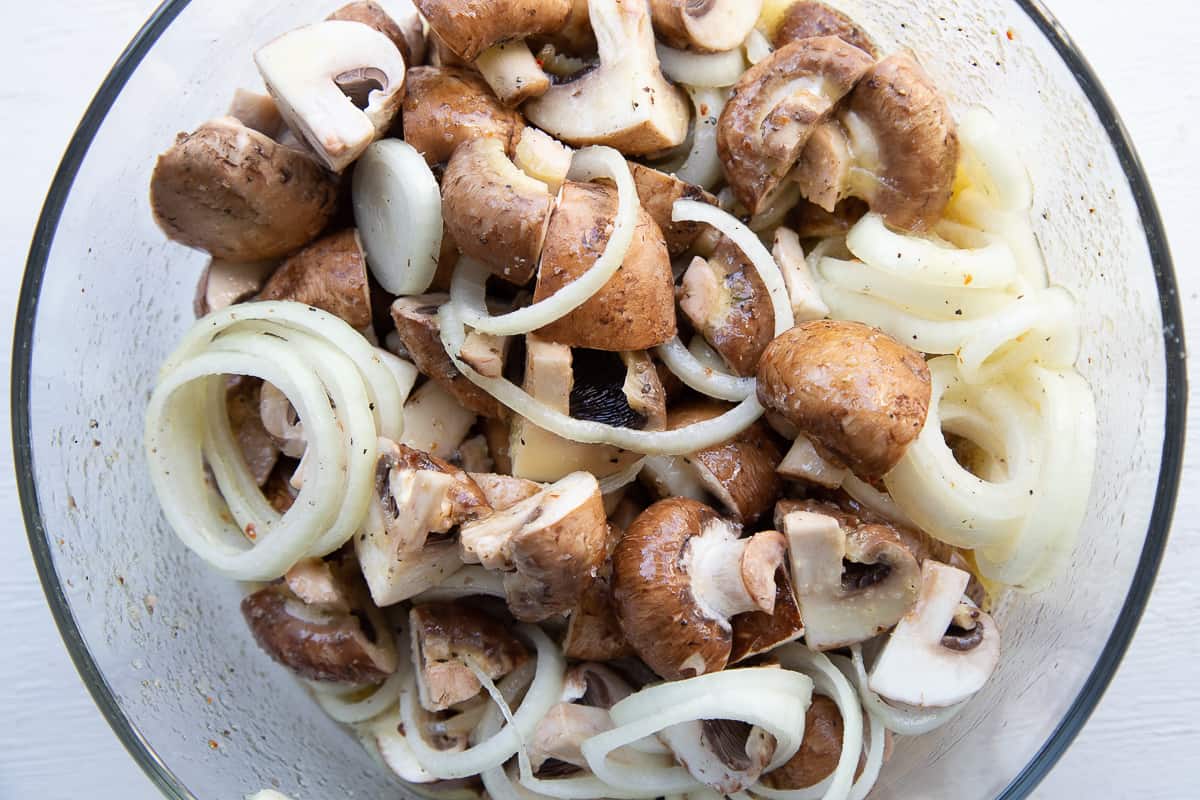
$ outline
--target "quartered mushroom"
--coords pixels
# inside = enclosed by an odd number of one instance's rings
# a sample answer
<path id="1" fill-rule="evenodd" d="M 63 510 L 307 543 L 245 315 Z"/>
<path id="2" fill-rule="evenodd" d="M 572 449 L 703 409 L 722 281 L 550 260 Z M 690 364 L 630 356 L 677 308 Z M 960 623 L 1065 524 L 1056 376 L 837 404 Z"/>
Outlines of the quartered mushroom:
<path id="1" fill-rule="evenodd" d="M 592 0 L 589 4 L 590 23 L 597 41 L 599 65 L 575 78 L 556 84 L 544 95 L 525 104 L 524 112 L 535 125 L 571 145 L 603 144 L 611 146 L 628 155 L 648 155 L 663 152 L 680 144 L 686 139 L 691 114 L 689 101 L 683 91 L 666 81 L 659 66 L 648 6 L 644 0 Z"/>
<path id="2" fill-rule="evenodd" d="M 461 557 L 467 563 L 480 563 L 486 568 L 505 572 L 504 585 L 509 608 L 519 620 L 539 622 L 570 611 L 576 604 L 588 580 L 595 575 L 605 557 L 607 524 L 598 483 L 591 473 L 577 472 L 569 475 L 534 495 L 488 517 L 464 524 L 460 529 L 459 542 Z"/>
<path id="3" fill-rule="evenodd" d="M 283 120 L 273 99 L 268 95 L 239 88 L 235 90 L 234 96 L 227 111 L 227 116 L 238 120 L 247 127 L 275 140 L 279 139 L 286 129 Z"/>
<path id="4" fill-rule="evenodd" d="M 399 49 L 386 35 L 360 22 L 328 20 L 287 32 L 255 52 L 255 62 L 270 93 L 290 128 L 301 136 L 328 168 L 338 173 L 358 158 L 370 143 L 383 136 L 400 110 L 404 95 L 405 61 Z"/>
<path id="5" fill-rule="evenodd" d="M 817 510 L 795 510 L 785 516 L 782 527 L 788 542 L 793 586 L 805 627 L 805 643 L 814 650 L 830 650 L 867 640 L 895 625 L 914 605 L 921 582 L 920 569 L 916 560 L 890 526 L 863 524 L 845 529 L 835 517 Z M 820 504 L 802 504 L 803 509 L 821 509 Z"/>
<path id="6" fill-rule="evenodd" d="M 385 35 L 399 50 L 407 66 L 419 65 L 424 61 L 426 46 L 424 24 L 416 8 L 410 0 L 393 0 L 389 4 L 395 13 L 391 15 L 381 6 L 372 0 L 356 0 L 330 13 L 327 19 L 357 22 L 367 25 Z"/>
<path id="7" fill-rule="evenodd" d="M 179 134 L 174 145 L 158 157 L 151 179 L 150 201 L 155 220 L 169 239 L 206 251 L 215 258 L 244 263 L 284 257 L 314 239 L 329 222 L 337 207 L 337 182 L 306 153 L 283 146 L 229 116 L 207 122 L 190 134 Z"/>
<path id="8" fill-rule="evenodd" d="M 766 531 L 744 539 L 737 538 L 738 528 L 704 504 L 687 498 L 673 498 L 656 502 L 634 520 L 613 554 L 613 593 L 617 614 L 626 638 L 643 661 L 665 679 L 675 680 L 721 670 L 728 664 L 732 640 L 730 617 L 752 610 L 773 611 L 776 597 L 775 574 L 785 555 L 784 538 L 776 531 Z"/>
<path id="9" fill-rule="evenodd" d="M 475 607 L 456 602 L 422 604 L 415 606 L 409 611 L 409 626 L 412 644 L 411 650 L 420 704 L 426 710 L 432 712 L 443 711 L 478 695 L 483 686 L 468 663 L 468 659 L 490 679 L 497 680 L 523 664 L 529 657 L 528 649 L 507 628 L 502 622 Z"/>
<path id="10" fill-rule="evenodd" d="M 966 572 L 930 559 L 922 564 L 920 593 L 914 606 L 897 624 L 872 667 L 868 682 L 871 689 L 887 701 L 921 707 L 943 707 L 957 704 L 969 698 L 985 684 L 997 665 L 1000 653 L 999 633 L 991 617 L 963 597 L 970 577 Z"/>
<path id="11" fill-rule="evenodd" d="M 654 28 L 660 38 L 671 47 L 706 52 L 716 52 L 730 50 L 740 46 L 754 26 L 762 10 L 763 0 L 650 0 Z"/>
<path id="12" fill-rule="evenodd" d="M 373 598 L 381 606 L 391 605 L 413 596 L 435 584 L 460 566 L 455 541 L 443 537 L 429 542 L 430 534 L 445 534 L 458 526 L 492 513 L 482 492 L 463 471 L 445 461 L 402 444 L 380 439 L 374 492 L 362 530 L 355 538 L 355 550 Z"/>
<path id="13" fill-rule="evenodd" d="M 553 706 L 539 723 L 529 743 L 529 756 L 534 774 L 560 776 L 589 768 L 581 750 L 582 743 L 592 736 L 615 727 L 607 710 L 633 693 L 633 687 L 614 671 L 598 663 L 583 663 L 569 669 L 564 677 L 563 701 Z M 634 755 L 626 748 L 619 748 L 609 756 L 616 764 Z"/>
<path id="14" fill-rule="evenodd" d="M 287 583 L 272 584 L 243 598 L 241 610 L 259 646 L 278 662 L 310 680 L 356 684 L 380 683 L 397 668 L 397 653 L 390 629 L 383 616 L 366 595 L 353 560 L 331 564 L 328 570 L 310 572 L 307 585 L 294 577 Z M 303 591 L 307 599 L 298 595 L 289 584 Z"/>
<path id="15" fill-rule="evenodd" d="M 257 300 L 289 300 L 319 308 L 341 318 L 353 328 L 368 328 L 372 321 L 371 299 L 364 250 L 356 229 L 350 228 L 321 238 L 288 258 L 271 276 L 257 296 Z"/>
<path id="16" fill-rule="evenodd" d="M 431 28 L 455 55 L 467 62 L 474 61 L 482 53 L 494 45 L 510 40 L 555 31 L 565 24 L 571 11 L 571 0 L 415 0 L 418 7 L 427 20 Z"/>
<path id="17" fill-rule="evenodd" d="M 513 152 L 524 126 L 521 114 L 500 104 L 480 76 L 463 68 L 426 66 L 410 69 L 407 75 L 403 112 L 404 140 L 424 155 L 430 165 L 446 162 L 460 144 L 480 138 L 497 138 L 507 153 Z"/>
<path id="18" fill-rule="evenodd" d="M 413 448 L 444 459 L 452 458 L 476 421 L 476 414 L 462 405 L 455 396 L 446 391 L 438 382 L 430 380 L 417 387 L 404 405 L 404 430 L 400 441 Z"/>
<path id="19" fill-rule="evenodd" d="M 873 481 L 892 469 L 924 426 L 931 395 L 930 372 L 922 355 L 874 328 L 857 322 L 820 320 L 801 323 L 770 342 L 757 367 L 757 393 L 761 404 L 783 416 L 814 442 L 864 480 Z"/>
<path id="20" fill-rule="evenodd" d="M 761 610 L 748 611 L 733 617 L 731 623 L 733 637 L 729 663 L 735 664 L 765 653 L 783 644 L 798 640 L 805 631 L 799 608 L 792 585 L 789 568 L 786 563 L 780 565 L 775 573 L 776 595 L 775 604 L 770 614 Z"/>
<path id="21" fill-rule="evenodd" d="M 562 644 L 564 655 L 569 658 L 597 662 L 610 661 L 635 655 L 634 651 L 626 639 L 617 616 L 612 593 L 612 560 L 607 558 L 598 570 L 598 574 L 589 580 L 570 616 Z M 614 548 L 623 534 L 621 530 L 610 524 L 609 529 L 610 549 Z"/>
<path id="22" fill-rule="evenodd" d="M 205 268 L 198 283 L 193 306 L 197 318 L 247 300 L 257 293 L 279 264 L 274 260 L 243 263 L 213 258 Z"/>
<path id="23" fill-rule="evenodd" d="M 835 701 L 823 695 L 814 695 L 805 716 L 804 735 L 800 748 L 791 759 L 762 777 L 762 783 L 772 789 L 784 791 L 800 789 L 816 785 L 833 773 L 840 759 L 843 737 L 843 719 Z"/>
<path id="24" fill-rule="evenodd" d="M 704 223 L 673 220 L 674 203 L 681 199 L 694 200 L 716 205 L 716 198 L 701 187 L 684 181 L 674 176 L 635 162 L 629 162 L 630 171 L 636 187 L 638 196 L 643 208 L 660 228 L 670 256 L 675 257 L 687 251 L 705 229 Z"/>
<path id="25" fill-rule="evenodd" d="M 834 36 L 798 40 L 784 46 L 747 70 L 739 80 L 718 121 L 717 144 L 726 177 L 737 199 L 753 214 L 762 211 L 796 163 L 814 129 L 829 117 L 838 102 L 849 92 L 872 65 L 873 59 L 861 50 Z"/>
<path id="26" fill-rule="evenodd" d="M 862 50 L 873 58 L 878 58 L 878 50 L 871 38 L 858 24 L 845 14 L 817 0 L 800 0 L 790 5 L 778 24 L 773 39 L 774 47 L 780 48 L 794 41 L 811 38 L 834 36 Z"/>
<path id="27" fill-rule="evenodd" d="M 682 765 L 699 781 L 723 796 L 741 792 L 755 784 L 775 754 L 776 740 L 762 728 L 738 721 L 719 719 L 703 719 L 668 726 L 658 733 L 658 737 L 672 752 L 678 762 Z"/>
<path id="28" fill-rule="evenodd" d="M 550 325 L 537 331 L 538 336 L 568 346 L 613 351 L 645 350 L 669 341 L 675 334 L 674 285 L 669 255 L 662 232 L 645 209 L 639 209 L 632 242 L 617 273 L 584 303 Z M 600 257 L 608 243 L 617 209 L 616 189 L 601 184 L 568 182 L 562 188 L 544 236 L 534 300 L 544 300 L 585 273 Z"/>

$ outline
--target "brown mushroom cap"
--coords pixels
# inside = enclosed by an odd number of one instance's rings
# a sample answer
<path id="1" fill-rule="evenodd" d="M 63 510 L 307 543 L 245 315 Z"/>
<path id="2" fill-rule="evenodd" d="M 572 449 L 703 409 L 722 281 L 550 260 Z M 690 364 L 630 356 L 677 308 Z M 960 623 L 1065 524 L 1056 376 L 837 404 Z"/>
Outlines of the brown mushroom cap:
<path id="1" fill-rule="evenodd" d="M 823 780 L 834 771 L 840 758 L 843 738 L 843 721 L 836 703 L 825 695 L 814 695 L 805 718 L 804 735 L 800 748 L 795 755 L 781 766 L 763 776 L 762 781 L 768 787 L 778 790 L 792 790 L 812 786 Z"/>
<path id="2" fill-rule="evenodd" d="M 525 174 L 506 155 L 502 144 L 498 139 L 482 138 L 463 143 L 452 155 L 442 179 L 442 202 L 444 223 L 462 253 L 486 265 L 493 274 L 517 285 L 527 284 L 537 268 L 550 223 L 555 199 L 545 184 Z"/>
<path id="3" fill-rule="evenodd" d="M 772 613 L 756 610 L 734 616 L 731 620 L 733 638 L 729 662 L 734 664 L 767 652 L 782 644 L 799 639 L 805 631 L 786 565 L 777 570 L 775 577 L 776 594 Z"/>
<path id="4" fill-rule="evenodd" d="M 844 237 L 849 230 L 869 210 L 864 202 L 856 198 L 847 198 L 836 203 L 832 212 L 826 210 L 814 202 L 803 200 L 793 209 L 790 218 L 790 224 L 800 239 L 819 238 Z M 809 153 L 806 147 L 805 156 Z"/>
<path id="5" fill-rule="evenodd" d="M 676 257 L 689 249 L 705 228 L 703 223 L 688 221 L 673 221 L 672 216 L 674 203 L 682 198 L 717 205 L 716 197 L 698 186 L 685 182 L 674 176 L 635 162 L 628 162 L 642 207 L 661 229 L 670 256 Z"/>
<path id="6" fill-rule="evenodd" d="M 931 395 L 930 373 L 922 355 L 878 330 L 857 322 L 819 320 L 801 323 L 774 340 L 763 355 L 758 370 L 757 394 L 764 406 L 777 411 L 817 443 L 829 450 L 858 476 L 869 481 L 885 475 L 896 464 L 924 426 Z"/>
<path id="7" fill-rule="evenodd" d="M 563 643 L 564 655 L 569 658 L 587 661 L 608 661 L 631 656 L 636 654 L 626 639 L 617 617 L 612 594 L 612 561 L 607 561 L 600 569 L 599 574 L 589 582 L 571 615 Z M 619 540 L 621 532 L 617 531 L 615 539 Z"/>
<path id="8" fill-rule="evenodd" d="M 279 137 L 286 128 L 274 99 L 268 95 L 239 88 L 235 92 L 226 115 L 242 122 L 245 126 L 273 139 Z"/>
<path id="9" fill-rule="evenodd" d="M 827 118 L 841 98 L 848 93 L 872 64 L 871 56 L 836 37 L 821 37 L 795 41 L 777 50 L 745 72 L 738 82 L 718 122 L 717 144 L 726 177 L 738 200 L 753 213 L 761 211 L 773 192 L 794 166 L 814 128 Z"/>
<path id="10" fill-rule="evenodd" d="M 482 473 L 471 473 L 470 477 L 483 493 L 488 504 L 496 511 L 503 511 L 522 501 L 539 493 L 545 487 L 536 482 L 504 474 Z"/>
<path id="11" fill-rule="evenodd" d="M 867 33 L 847 15 L 817 0 L 800 0 L 788 7 L 776 30 L 773 41 L 776 49 L 796 40 L 828 36 L 835 36 L 862 50 L 873 58 L 879 57 L 877 47 Z"/>
<path id="12" fill-rule="evenodd" d="M 290 257 L 276 270 L 257 296 L 257 300 L 290 300 L 319 308 L 339 317 L 355 328 L 366 328 L 372 324 L 371 300 L 364 251 L 356 230 L 351 228 L 323 237 Z"/>
<path id="13" fill-rule="evenodd" d="M 671 47 L 706 52 L 716 52 L 730 50 L 741 45 L 754 26 L 762 9 L 763 0 L 651 0 L 650 4 L 655 29 L 661 39 Z"/>
<path id="14" fill-rule="evenodd" d="M 414 666 L 418 673 L 418 689 L 422 706 L 428 711 L 441 711 L 471 698 L 480 692 L 483 686 L 465 661 L 469 657 L 490 679 L 497 679 L 523 664 L 530 657 L 527 648 L 498 620 L 475 607 L 455 602 L 423 604 L 413 607 L 409 613 Z"/>
<path id="15" fill-rule="evenodd" d="M 799 186 L 802 196 L 818 209 L 831 215 L 838 204 L 851 190 L 851 171 L 855 164 L 854 156 L 851 152 L 848 138 L 840 123 L 834 119 L 819 124 L 813 131 L 790 177 Z"/>
<path id="16" fill-rule="evenodd" d="M 669 255 L 661 232 L 645 209 L 639 209 L 633 240 L 619 270 L 599 291 L 566 316 L 537 331 L 538 336 L 569 346 L 610 351 L 644 350 L 666 342 L 675 335 L 674 287 Z M 610 238 L 617 207 L 616 189 L 601 184 L 566 182 L 546 232 L 534 297 L 535 301 L 543 300 L 585 273 L 601 256 Z"/>
<path id="17" fill-rule="evenodd" d="M 425 36 L 423 24 L 415 8 L 411 8 L 411 13 L 402 18 L 403 24 L 394 19 L 378 4 L 372 0 L 356 0 L 339 8 L 330 14 L 327 19 L 359 22 L 373 28 L 388 37 L 402 54 L 406 65 L 415 66 L 423 61 L 425 54 Z"/>
<path id="18" fill-rule="evenodd" d="M 317 237 L 336 211 L 337 183 L 310 155 L 281 145 L 229 117 L 209 121 L 190 134 L 180 134 L 172 147 L 159 156 L 151 179 L 150 200 L 155 220 L 168 237 L 183 244 L 209 252 L 214 257 L 244 262 L 283 257 Z"/>
<path id="19" fill-rule="evenodd" d="M 404 140 L 421 152 L 430 165 L 447 161 L 460 144 L 479 138 L 493 137 L 501 141 L 506 152 L 513 152 L 523 128 L 523 121 L 519 112 L 503 107 L 480 76 L 464 69 L 451 67 L 415 67 L 407 72 L 403 116 Z"/>
<path id="20" fill-rule="evenodd" d="M 571 0 L 416 0 L 417 6 L 428 21 L 430 26 L 453 52 L 465 61 L 474 61 L 481 53 L 499 42 L 554 31 L 565 24 L 571 11 Z"/>

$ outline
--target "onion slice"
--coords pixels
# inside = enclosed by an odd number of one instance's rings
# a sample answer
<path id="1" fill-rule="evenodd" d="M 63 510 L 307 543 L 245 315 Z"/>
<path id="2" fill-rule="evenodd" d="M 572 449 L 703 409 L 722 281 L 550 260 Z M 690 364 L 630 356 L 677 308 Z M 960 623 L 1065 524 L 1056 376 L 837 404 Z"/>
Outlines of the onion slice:
<path id="1" fill-rule="evenodd" d="M 727 87 L 736 84 L 746 69 L 746 60 L 741 47 L 726 51 L 711 53 L 699 53 L 675 49 L 658 42 L 656 48 L 660 65 L 665 76 L 670 80 L 690 87 L 713 88 Z"/>

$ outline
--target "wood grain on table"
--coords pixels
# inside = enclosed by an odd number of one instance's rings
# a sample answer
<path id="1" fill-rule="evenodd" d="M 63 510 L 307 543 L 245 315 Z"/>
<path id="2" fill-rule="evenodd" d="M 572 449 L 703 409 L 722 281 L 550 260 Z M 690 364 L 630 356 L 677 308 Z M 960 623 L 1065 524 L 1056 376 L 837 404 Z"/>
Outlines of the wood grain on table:
<path id="1" fill-rule="evenodd" d="M 1193 675 L 1200 657 L 1194 577 L 1200 574 L 1200 499 L 1190 488 L 1200 482 L 1199 423 L 1193 424 L 1175 527 L 1154 595 L 1120 672 L 1081 736 L 1036 793 L 1040 799 L 1177 800 L 1200 797 L 1200 685 Z M 0 454 L 0 512 L 6 525 L 0 541 L 0 602 L 9 628 L 0 651 L 0 800 L 150 800 L 159 796 L 110 731 L 76 675 L 48 612 L 31 564 L 11 473 L 11 451 Z M 20 278 L 36 216 L 58 160 L 81 113 L 107 69 L 156 3 L 152 0 L 43 0 L 8 4 L 0 39 L 0 118 L 4 119 L 2 156 L 7 185 L 0 199 L 0 250 L 7 262 L 0 274 L 0 309 L 9 331 Z M 1132 13 L 1128 3 L 1111 0 L 1046 0 L 1094 66 L 1116 104 L 1147 168 L 1170 237 L 1190 331 L 1200 331 L 1200 275 L 1192 264 L 1200 250 L 1200 226 L 1194 221 L 1200 157 L 1200 6 L 1180 0 L 1146 0 Z M 9 347 L 3 347 L 4 375 L 8 374 Z M 8 391 L 0 395 L 7 419 Z"/>

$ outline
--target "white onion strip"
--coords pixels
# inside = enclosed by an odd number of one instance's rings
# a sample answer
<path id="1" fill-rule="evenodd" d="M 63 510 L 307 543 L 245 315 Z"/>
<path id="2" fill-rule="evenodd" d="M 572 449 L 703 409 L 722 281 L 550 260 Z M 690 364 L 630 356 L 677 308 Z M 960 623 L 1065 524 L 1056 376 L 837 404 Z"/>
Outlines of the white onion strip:
<path id="1" fill-rule="evenodd" d="M 710 191 L 723 179 L 723 170 L 716 146 L 717 128 L 720 116 L 727 102 L 727 92 L 719 89 L 689 87 L 688 91 L 696 112 L 691 148 L 685 160 L 674 173 L 677 178 Z"/>
<path id="2" fill-rule="evenodd" d="M 403 668 L 394 673 L 382 684 L 376 687 L 364 696 L 358 696 L 362 689 L 333 690 L 314 681 L 307 682 L 317 703 L 331 718 L 340 723 L 347 724 L 366 722 L 389 710 L 395 709 L 399 700 L 401 688 L 407 673 Z"/>
<path id="3" fill-rule="evenodd" d="M 671 48 L 659 42 L 656 49 L 662 71 L 667 78 L 674 82 L 694 87 L 715 88 L 731 86 L 737 82 L 746 69 L 746 60 L 741 47 L 726 51 L 711 53 L 699 53 Z"/>
<path id="4" fill-rule="evenodd" d="M 686 385 L 693 390 L 714 398 L 735 402 L 743 400 L 755 393 L 755 379 L 750 377 L 740 377 L 727 373 L 718 371 L 700 361 L 677 337 L 658 347 L 655 351 L 668 369 Z"/>
<path id="5" fill-rule="evenodd" d="M 965 706 L 967 701 L 952 706 L 936 708 L 901 707 L 887 703 L 876 693 L 869 688 L 868 674 L 862 653 L 861 645 L 856 644 L 851 647 L 852 656 L 851 663 L 856 687 L 863 705 L 871 715 L 877 718 L 883 726 L 899 735 L 921 735 L 935 730 L 953 719 Z"/>
<path id="6" fill-rule="evenodd" d="M 466 565 L 443 580 L 437 585 L 417 595 L 412 602 L 418 604 L 456 600 L 465 597 L 482 595 L 502 598 L 506 598 L 502 573 L 492 570 L 488 570 L 478 565 Z"/>

